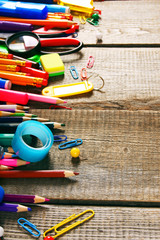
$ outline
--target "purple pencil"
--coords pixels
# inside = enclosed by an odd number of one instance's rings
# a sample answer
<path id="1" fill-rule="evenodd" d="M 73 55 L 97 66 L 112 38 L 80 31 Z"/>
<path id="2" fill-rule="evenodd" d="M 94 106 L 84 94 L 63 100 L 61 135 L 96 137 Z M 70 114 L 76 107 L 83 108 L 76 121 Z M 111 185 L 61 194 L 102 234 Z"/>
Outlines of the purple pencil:
<path id="1" fill-rule="evenodd" d="M 26 203 L 40 203 L 44 202 L 49 201 L 49 199 L 35 195 L 25 195 L 9 194 L 5 194 L 3 200 L 3 201 L 7 202 L 11 202 Z"/>
<path id="2" fill-rule="evenodd" d="M 5 203 L 1 203 L 0 206 L 0 211 L 15 212 L 22 212 L 31 211 L 31 208 L 23 206 L 24 205 L 13 204 Z"/>
<path id="3" fill-rule="evenodd" d="M 5 111 L 15 113 L 25 113 L 27 112 L 23 110 L 13 109 L 6 109 L 0 108 L 0 111 Z"/>

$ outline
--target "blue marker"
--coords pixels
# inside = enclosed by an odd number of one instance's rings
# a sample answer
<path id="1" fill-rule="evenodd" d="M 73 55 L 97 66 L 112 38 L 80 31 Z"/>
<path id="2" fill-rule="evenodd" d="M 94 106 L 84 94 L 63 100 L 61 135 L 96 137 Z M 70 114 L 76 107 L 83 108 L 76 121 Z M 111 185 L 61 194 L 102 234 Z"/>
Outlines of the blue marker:
<path id="1" fill-rule="evenodd" d="M 4 190 L 0 185 L 0 204 L 2 202 L 4 195 Z"/>
<path id="2" fill-rule="evenodd" d="M 0 16 L 13 17 L 17 18 L 32 19 L 46 19 L 48 14 L 48 9 L 46 5 L 44 4 L 25 3 L 10 1 L 0 1 Z"/>

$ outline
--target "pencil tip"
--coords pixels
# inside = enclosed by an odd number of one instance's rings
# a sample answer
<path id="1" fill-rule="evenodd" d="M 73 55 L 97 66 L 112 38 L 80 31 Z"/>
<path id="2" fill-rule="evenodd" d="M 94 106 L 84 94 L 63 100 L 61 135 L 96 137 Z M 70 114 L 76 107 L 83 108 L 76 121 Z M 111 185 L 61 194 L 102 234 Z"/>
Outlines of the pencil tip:
<path id="1" fill-rule="evenodd" d="M 50 199 L 45 198 L 45 202 L 50 201 Z"/>
<path id="2" fill-rule="evenodd" d="M 67 103 L 67 101 L 62 102 L 65 103 Z"/>
<path id="3" fill-rule="evenodd" d="M 62 122 L 61 126 L 65 126 L 64 122 L 63 124 Z"/>
<path id="4" fill-rule="evenodd" d="M 74 172 L 74 175 L 79 175 L 79 173 L 78 172 Z"/>
<path id="5" fill-rule="evenodd" d="M 28 211 L 32 211 L 33 210 L 29 207 L 28 206 Z"/>

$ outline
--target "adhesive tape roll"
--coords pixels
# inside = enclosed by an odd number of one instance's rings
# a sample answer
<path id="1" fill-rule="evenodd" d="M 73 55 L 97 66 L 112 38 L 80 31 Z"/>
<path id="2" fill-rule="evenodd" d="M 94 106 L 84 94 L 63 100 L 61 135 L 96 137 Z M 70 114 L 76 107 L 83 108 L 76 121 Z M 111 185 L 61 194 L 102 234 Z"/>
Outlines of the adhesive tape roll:
<path id="1" fill-rule="evenodd" d="M 53 144 L 54 140 L 53 135 L 50 129 L 46 126 L 40 122 L 32 120 L 28 120 L 30 121 L 21 122 L 23 123 L 19 124 L 14 135 L 12 142 L 12 147 L 16 155 L 17 155 L 21 158 L 26 161 L 33 162 L 37 162 L 41 160 L 46 156 L 50 149 Z M 32 135 L 40 139 L 43 145 L 44 146 L 36 148 L 29 146 L 24 140 L 24 136 L 27 135 Z"/>

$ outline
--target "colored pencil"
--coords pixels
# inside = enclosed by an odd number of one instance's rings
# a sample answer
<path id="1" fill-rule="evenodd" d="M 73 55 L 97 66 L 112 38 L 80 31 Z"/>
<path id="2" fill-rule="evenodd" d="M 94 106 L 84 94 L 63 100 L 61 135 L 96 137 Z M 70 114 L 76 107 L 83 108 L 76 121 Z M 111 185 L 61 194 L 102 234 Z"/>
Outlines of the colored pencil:
<path id="1" fill-rule="evenodd" d="M 20 110 L 25 109 L 29 109 L 29 107 L 27 106 L 18 105 L 14 104 L 9 104 L 5 103 L 7 104 L 2 104 L 0 105 L 0 109 L 7 109 L 5 110 L 10 109 L 19 109 Z"/>
<path id="2" fill-rule="evenodd" d="M 26 117 L 37 117 L 37 115 L 25 113 L 21 113 L 17 112 L 15 113 L 4 111 L 0 111 L 0 117 L 4 117 L 2 116 L 7 117 L 12 116 L 10 117 L 14 116 L 21 117 L 25 116 Z"/>
<path id="3" fill-rule="evenodd" d="M 0 165 L 0 171 L 6 170 L 10 170 L 14 168 L 8 166 L 2 165 Z"/>
<path id="4" fill-rule="evenodd" d="M 2 203 L 0 205 L 0 211 L 15 212 L 22 212 L 31 211 L 31 208 L 23 206 L 23 205 L 16 204 Z"/>
<path id="5" fill-rule="evenodd" d="M 1 161 L 0 159 L 0 164 L 3 165 L 12 167 L 16 167 L 26 165 L 31 163 L 29 162 L 28 162 L 18 159 L 2 159 Z"/>
<path id="6" fill-rule="evenodd" d="M 49 199 L 42 197 L 41 197 L 37 195 L 25 195 L 9 194 L 5 194 L 3 198 L 3 201 L 6 202 L 11 202 L 26 203 L 40 203 L 50 201 Z"/>
<path id="7" fill-rule="evenodd" d="M 19 157 L 15 154 L 10 153 L 6 152 L 4 152 L 1 158 L 2 159 L 7 159 L 16 158 Z"/>
<path id="8" fill-rule="evenodd" d="M 8 109 L 10 108 L 6 109 L 0 108 L 0 111 L 5 111 L 13 113 L 25 113 L 27 112 L 23 110 L 13 109 Z"/>
<path id="9" fill-rule="evenodd" d="M 4 151 L 10 153 L 14 153 L 14 151 L 12 147 L 4 147 Z"/>
<path id="10" fill-rule="evenodd" d="M 0 117 L 0 123 L 12 123 L 13 122 L 20 123 L 24 121 L 30 120 L 34 120 L 42 122 L 46 122 L 50 120 L 42 118 L 36 118 L 22 117 Z"/>
<path id="11" fill-rule="evenodd" d="M 74 176 L 79 174 L 79 173 L 71 171 L 61 170 L 37 170 L 33 171 L 29 170 L 28 171 L 18 170 L 13 170 L 11 171 L 4 171 L 0 172 L 0 178 L 61 178 Z"/>

